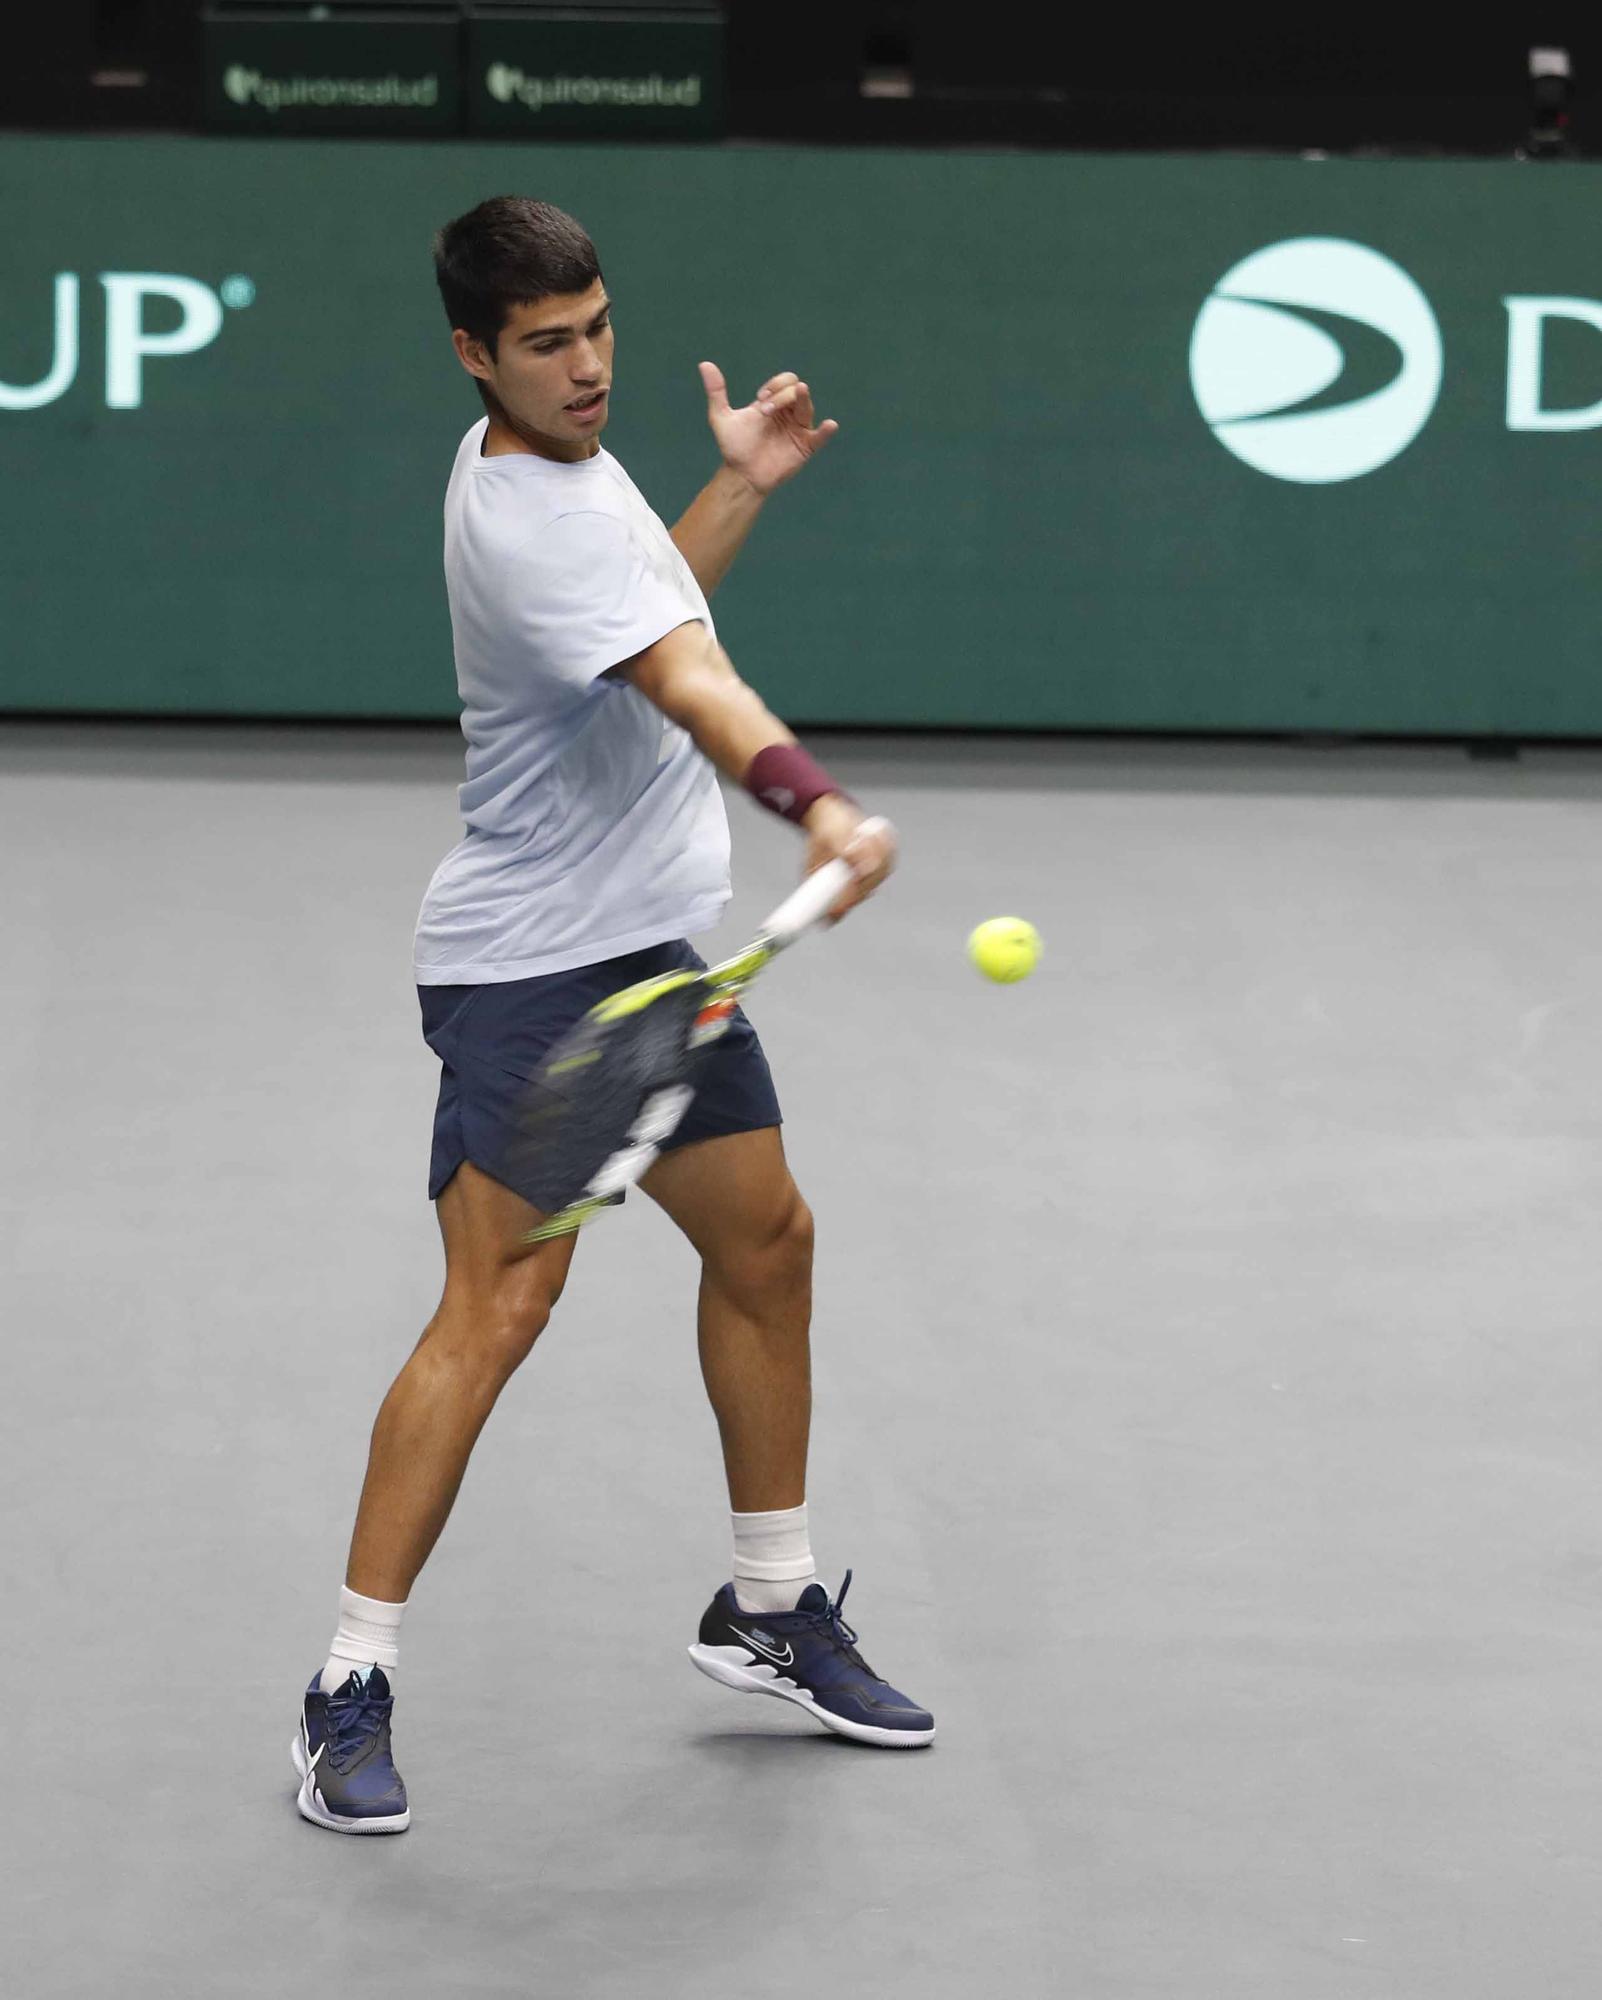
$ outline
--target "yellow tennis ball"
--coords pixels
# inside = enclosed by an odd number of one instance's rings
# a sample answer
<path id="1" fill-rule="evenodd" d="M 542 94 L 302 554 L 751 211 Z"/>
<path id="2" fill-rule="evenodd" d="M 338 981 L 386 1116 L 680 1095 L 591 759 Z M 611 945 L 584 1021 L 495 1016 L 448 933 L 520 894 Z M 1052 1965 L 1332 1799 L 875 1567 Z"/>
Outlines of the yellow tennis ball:
<path id="1" fill-rule="evenodd" d="M 1042 941 L 1034 926 L 1025 919 L 1010 916 L 993 918 L 979 924 L 970 934 L 967 947 L 971 962 L 987 978 L 998 983 L 1012 983 L 1023 979 L 1033 971 L 1042 951 Z"/>

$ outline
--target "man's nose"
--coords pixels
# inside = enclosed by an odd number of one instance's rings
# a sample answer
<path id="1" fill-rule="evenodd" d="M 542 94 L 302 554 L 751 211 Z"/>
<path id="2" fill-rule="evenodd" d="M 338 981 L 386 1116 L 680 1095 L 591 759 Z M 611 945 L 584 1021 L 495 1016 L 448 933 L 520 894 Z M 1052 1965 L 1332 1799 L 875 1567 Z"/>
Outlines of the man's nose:
<path id="1" fill-rule="evenodd" d="M 598 350 L 592 341 L 584 340 L 576 345 L 573 356 L 572 371 L 574 379 L 580 381 L 592 380 L 604 372 Z"/>

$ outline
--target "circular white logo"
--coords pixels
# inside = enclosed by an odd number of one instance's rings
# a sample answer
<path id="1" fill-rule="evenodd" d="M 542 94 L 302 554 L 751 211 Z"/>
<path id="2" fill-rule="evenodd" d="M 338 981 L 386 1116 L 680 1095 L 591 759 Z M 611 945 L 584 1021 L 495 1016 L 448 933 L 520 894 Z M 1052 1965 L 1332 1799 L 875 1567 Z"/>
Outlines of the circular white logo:
<path id="1" fill-rule="evenodd" d="M 1435 407 L 1443 371 L 1439 328 L 1425 294 L 1400 266 L 1366 246 L 1336 238 L 1310 237 L 1284 241 L 1250 255 L 1225 274 L 1201 309 L 1192 333 L 1189 359 L 1192 388 L 1201 413 L 1227 450 L 1262 473 L 1299 483 L 1320 484 L 1355 478 L 1390 462 L 1415 439 Z"/>

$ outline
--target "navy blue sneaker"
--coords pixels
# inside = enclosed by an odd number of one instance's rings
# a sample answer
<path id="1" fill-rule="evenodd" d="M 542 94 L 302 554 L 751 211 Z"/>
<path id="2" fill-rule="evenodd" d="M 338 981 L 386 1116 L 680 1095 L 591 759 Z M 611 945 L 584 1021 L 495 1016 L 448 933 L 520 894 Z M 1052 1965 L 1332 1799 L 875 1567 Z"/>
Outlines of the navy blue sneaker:
<path id="1" fill-rule="evenodd" d="M 936 1731 L 932 1715 L 878 1677 L 855 1649 L 856 1634 L 839 1615 L 853 1574 L 848 1569 L 837 1600 L 831 1604 L 822 1584 L 808 1584 L 794 1611 L 780 1614 L 747 1613 L 739 1608 L 732 1583 L 722 1586 L 700 1623 L 699 1643 L 689 1648 L 690 1659 L 702 1672 L 736 1690 L 771 1694 L 796 1703 L 825 1727 L 857 1741 L 890 1748 L 921 1747 L 931 1742 Z"/>
<path id="2" fill-rule="evenodd" d="M 321 1692 L 320 1675 L 313 1678 L 304 1699 L 300 1726 L 292 1745 L 292 1758 L 301 1783 L 296 1805 L 305 1819 L 331 1830 L 356 1834 L 397 1833 L 408 1829 L 410 1818 L 406 1790 L 391 1758 L 391 1717 L 394 1702 L 386 1675 L 376 1667 L 354 1671 L 332 1695 Z"/>

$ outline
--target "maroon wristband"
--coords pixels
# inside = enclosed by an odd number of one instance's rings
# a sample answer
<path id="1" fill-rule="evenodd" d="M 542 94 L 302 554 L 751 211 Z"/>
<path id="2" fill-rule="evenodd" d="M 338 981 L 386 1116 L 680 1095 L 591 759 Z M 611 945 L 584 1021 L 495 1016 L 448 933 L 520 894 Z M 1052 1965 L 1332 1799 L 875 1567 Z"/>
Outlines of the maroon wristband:
<path id="1" fill-rule="evenodd" d="M 847 796 L 840 785 L 798 744 L 772 745 L 758 752 L 749 765 L 744 780 L 745 787 L 759 803 L 792 823 L 801 823 L 807 810 L 821 797 L 832 794 Z"/>

